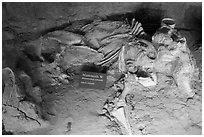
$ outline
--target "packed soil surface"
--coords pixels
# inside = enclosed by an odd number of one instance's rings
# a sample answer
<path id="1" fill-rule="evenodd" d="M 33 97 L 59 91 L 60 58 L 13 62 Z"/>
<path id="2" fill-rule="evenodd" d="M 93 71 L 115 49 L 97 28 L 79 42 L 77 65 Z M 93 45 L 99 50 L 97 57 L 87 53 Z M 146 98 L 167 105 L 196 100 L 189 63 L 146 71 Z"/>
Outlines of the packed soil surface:
<path id="1" fill-rule="evenodd" d="M 128 105 L 129 113 L 129 121 L 134 135 L 135 134 L 143 135 L 172 134 L 186 134 L 184 135 L 193 134 L 198 134 L 198 135 L 202 133 L 202 102 L 201 95 L 195 95 L 195 97 L 186 101 L 181 99 L 171 92 L 176 92 L 173 88 L 169 87 L 156 91 L 144 91 L 138 90 L 132 91 L 133 98 L 129 99 Z M 48 94 L 45 97 L 46 106 L 45 108 L 49 114 L 52 125 L 44 129 L 38 129 L 34 131 L 25 134 L 40 134 L 57 135 L 61 134 L 84 135 L 117 135 L 122 134 L 120 127 L 115 123 L 110 121 L 107 117 L 99 115 L 102 109 L 103 105 L 107 98 L 113 94 L 115 90 L 108 90 L 84 89 L 78 88 L 76 83 L 76 85 L 66 85 L 58 87 L 54 93 Z M 71 126 L 67 126 L 69 122 L 71 122 Z"/>
<path id="2" fill-rule="evenodd" d="M 112 123 L 105 116 L 101 116 L 99 115 L 104 103 L 105 102 L 107 98 L 111 93 L 109 90 L 109 92 L 101 90 L 85 89 L 78 88 L 74 86 L 69 85 L 69 86 L 64 85 L 57 88 L 57 92 L 47 95 L 46 96 L 45 100 L 47 109 L 52 109 L 47 111 L 53 113 L 53 116 L 51 116 L 51 121 L 53 125 L 45 129 L 42 129 L 34 131 L 27 134 L 53 134 L 55 135 L 60 134 L 87 135 L 91 134 L 93 135 L 116 134 L 118 134 L 117 133 L 110 131 Z M 71 126 L 69 127 L 67 122 L 71 122 Z M 109 128 L 107 127 L 110 126 Z"/>

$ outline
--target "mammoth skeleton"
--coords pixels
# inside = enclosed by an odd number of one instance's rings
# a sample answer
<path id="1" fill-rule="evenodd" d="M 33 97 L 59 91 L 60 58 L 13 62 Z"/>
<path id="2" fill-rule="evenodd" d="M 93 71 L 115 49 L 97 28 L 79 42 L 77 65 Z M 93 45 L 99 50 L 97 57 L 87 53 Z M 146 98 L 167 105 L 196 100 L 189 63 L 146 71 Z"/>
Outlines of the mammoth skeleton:
<path id="1" fill-rule="evenodd" d="M 54 61 L 60 60 L 63 54 L 68 55 L 65 59 L 76 58 L 66 52 L 71 47 L 75 49 L 80 49 L 80 51 L 90 51 L 91 55 L 100 54 L 104 55 L 101 60 L 93 61 L 96 66 L 115 66 L 122 75 L 123 77 L 113 85 L 117 91 L 120 91 L 120 94 L 116 96 L 111 100 L 108 99 L 105 103 L 103 108 L 103 112 L 107 117 L 116 122 L 124 128 L 124 134 L 132 134 L 131 128 L 128 119 L 128 110 L 126 104 L 126 95 L 132 92 L 136 92 L 135 87 L 139 88 L 142 87 L 155 90 L 155 87 L 159 87 L 160 74 L 171 77 L 174 81 L 179 93 L 184 94 L 189 98 L 193 97 L 195 93 L 192 84 L 198 74 L 197 68 L 194 60 L 190 53 L 190 51 L 187 46 L 186 38 L 179 34 L 172 24 L 162 22 L 161 28 L 159 28 L 152 37 L 152 41 L 148 40 L 150 36 L 146 34 L 142 26 L 142 24 L 133 19 L 130 25 L 124 23 L 119 21 L 97 21 L 82 27 L 80 30 L 84 32 L 84 36 L 65 31 L 57 31 L 49 33 L 44 37 L 42 39 L 41 45 L 47 45 L 43 40 L 54 40 L 65 45 L 60 53 L 56 55 L 56 60 Z M 51 77 L 58 77 L 62 79 L 66 76 L 57 74 Z M 85 61 L 89 61 L 94 56 L 91 56 Z M 8 72 L 12 71 L 8 69 L 4 69 L 3 71 Z M 84 52 L 84 57 L 88 54 Z M 79 60 L 85 60 L 84 58 Z"/>

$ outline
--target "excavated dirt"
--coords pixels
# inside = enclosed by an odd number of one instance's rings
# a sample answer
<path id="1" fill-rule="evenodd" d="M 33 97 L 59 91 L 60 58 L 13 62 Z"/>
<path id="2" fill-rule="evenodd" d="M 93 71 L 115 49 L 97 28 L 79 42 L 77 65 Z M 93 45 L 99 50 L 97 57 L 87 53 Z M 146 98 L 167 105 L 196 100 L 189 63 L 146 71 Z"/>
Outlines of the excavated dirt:
<path id="1" fill-rule="evenodd" d="M 15 76 L 19 78 L 22 70 L 32 79 L 32 87 L 41 87 L 40 104 L 42 118 L 45 125 L 25 131 L 19 130 L 15 127 L 18 123 L 11 125 L 4 125 L 9 123 L 3 122 L 3 134 L 49 135 L 115 135 L 122 134 L 120 127 L 105 116 L 101 114 L 103 106 L 106 100 L 113 97 L 116 91 L 112 86 L 121 76 L 116 70 L 114 65 L 108 70 L 104 68 L 89 67 L 88 70 L 92 69 L 96 72 L 107 72 L 107 81 L 105 90 L 78 88 L 78 81 L 80 74 L 78 66 L 71 66 L 75 64 L 82 64 L 94 60 L 100 60 L 102 55 L 94 52 L 83 50 L 66 49 L 66 54 L 63 54 L 64 59 L 59 61 L 55 57 L 58 53 L 62 54 L 63 48 L 71 38 L 67 40 L 59 42 L 49 38 L 41 39 L 40 36 L 44 36 L 56 30 L 71 30 L 82 24 L 87 24 L 97 19 L 94 15 L 100 16 L 105 20 L 123 20 L 126 16 L 130 21 L 136 12 L 134 8 L 141 7 L 140 3 L 131 4 L 129 3 L 111 3 L 111 5 L 105 3 L 97 9 L 101 3 L 91 4 L 86 3 L 82 6 L 75 3 L 67 4 L 68 9 L 58 3 L 59 10 L 55 9 L 51 15 L 50 8 L 54 5 L 44 4 L 45 11 L 42 15 L 46 17 L 40 18 L 40 10 L 42 13 L 43 6 L 38 7 L 36 4 L 29 3 L 28 7 L 32 7 L 29 13 L 32 13 L 33 19 L 29 21 L 30 17 L 26 13 L 17 8 L 23 5 L 19 4 L 3 3 L 3 42 L 2 46 L 3 54 L 3 68 L 10 67 L 14 72 Z M 196 61 L 199 71 L 199 81 L 194 85 L 196 93 L 194 97 L 189 99 L 184 98 L 182 94 L 176 90 L 176 86 L 174 82 L 164 81 L 164 76 L 160 76 L 161 87 L 149 90 L 142 87 L 136 87 L 126 97 L 128 112 L 128 117 L 133 134 L 138 135 L 173 135 L 177 134 L 182 135 L 202 135 L 202 51 L 201 34 L 198 30 L 198 26 L 193 23 L 183 23 L 181 18 L 176 15 L 180 8 L 184 5 L 184 11 L 181 12 L 186 21 L 191 19 L 188 13 L 193 13 L 190 15 L 197 15 L 192 20 L 197 23 L 200 16 L 200 5 L 196 3 L 188 4 L 183 3 L 179 5 L 173 4 L 168 5 L 164 3 L 153 4 L 154 10 L 146 8 L 152 3 L 142 4 L 145 10 L 140 10 L 140 14 L 144 13 L 146 18 L 137 17 L 144 25 L 144 29 L 151 34 L 160 26 L 160 19 L 165 15 L 170 15 L 176 19 L 180 28 L 180 32 L 186 37 L 190 49 Z M 40 41 L 44 43 L 42 51 L 42 59 L 37 49 L 34 45 L 39 45 Z M 15 107 L 2 105 L 2 107 L 8 107 L 6 113 L 19 113 L 14 111 Z M 74 21 L 76 26 L 70 26 L 70 22 L 65 20 L 67 19 Z M 82 45 L 75 38 L 76 46 Z M 36 104 L 32 99 L 26 101 Z M 19 11 L 19 15 L 15 15 L 15 10 Z M 152 11 L 152 16 L 145 13 Z M 155 19 L 152 24 L 147 21 Z M 66 76 L 65 80 L 59 78 Z M 16 85 L 20 85 L 18 79 Z M 23 9 L 27 8 L 25 3 Z M 175 12 L 171 7 L 175 7 Z M 156 16 L 158 10 L 160 14 Z M 10 127 L 14 126 L 13 131 Z M 57 80 L 52 77 L 58 77 Z M 28 93 L 34 95 L 37 93 Z M 163 12 L 166 7 L 167 11 Z M 21 83 L 27 84 L 25 81 Z M 21 122 L 25 125 L 29 124 Z M 183 27 L 188 27 L 187 30 Z M 58 45 L 61 45 L 61 50 Z M 76 57 L 79 53 L 79 58 Z M 193 31 L 188 29 L 194 29 Z"/>

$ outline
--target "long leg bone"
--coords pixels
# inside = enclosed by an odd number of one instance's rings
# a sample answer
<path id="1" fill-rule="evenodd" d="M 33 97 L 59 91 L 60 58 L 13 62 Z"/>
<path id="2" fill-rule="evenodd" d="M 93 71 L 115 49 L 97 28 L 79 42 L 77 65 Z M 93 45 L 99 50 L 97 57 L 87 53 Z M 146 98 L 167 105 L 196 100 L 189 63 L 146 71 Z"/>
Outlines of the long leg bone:
<path id="1" fill-rule="evenodd" d="M 126 115 L 125 108 L 123 107 L 121 107 L 117 109 L 112 112 L 112 114 L 116 119 L 117 117 L 117 119 L 121 124 L 122 122 L 122 124 L 125 128 L 127 130 L 127 134 L 130 135 L 132 135 L 131 129 L 128 119 L 127 120 Z"/>
<path id="2" fill-rule="evenodd" d="M 124 100 L 119 100 L 118 98 L 114 98 L 114 100 L 110 102 L 111 101 L 107 101 L 105 104 L 103 108 L 103 110 L 105 110 L 104 114 L 112 121 L 116 122 L 119 126 L 122 126 L 122 129 L 125 129 L 125 133 L 123 134 L 125 134 L 131 135 L 132 134 L 130 125 L 127 117 L 127 113 L 128 113 L 127 111 L 125 102 L 122 101 Z"/>

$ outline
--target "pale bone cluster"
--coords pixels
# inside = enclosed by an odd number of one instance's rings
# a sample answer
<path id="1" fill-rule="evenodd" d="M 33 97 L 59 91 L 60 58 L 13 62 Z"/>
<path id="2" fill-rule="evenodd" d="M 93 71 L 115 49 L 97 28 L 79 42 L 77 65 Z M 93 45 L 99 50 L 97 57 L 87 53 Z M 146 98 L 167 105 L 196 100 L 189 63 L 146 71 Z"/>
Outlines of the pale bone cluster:
<path id="1" fill-rule="evenodd" d="M 157 86 L 157 74 L 161 73 L 165 75 L 170 76 L 174 79 L 179 91 L 177 91 L 187 95 L 187 98 L 192 98 L 196 92 L 193 91 L 191 83 L 197 71 L 195 64 L 186 43 L 186 38 L 181 36 L 174 28 L 175 27 L 175 23 L 173 19 L 166 18 L 162 20 L 161 25 L 157 32 L 153 35 L 152 39 L 152 43 L 142 39 L 133 40 L 127 45 L 122 46 L 118 59 L 119 63 L 119 70 L 125 74 L 125 80 L 122 87 L 122 94 L 118 97 L 114 98 L 114 101 L 110 101 L 105 104 L 104 108 L 104 112 L 107 114 L 106 112 L 109 111 L 109 116 L 110 114 L 120 122 L 126 130 L 125 134 L 132 134 L 130 125 L 126 116 L 127 112 L 125 100 L 126 95 L 133 90 L 132 86 L 136 85 L 138 83 L 145 87 L 149 87 L 149 88 Z M 139 72 L 147 74 L 144 76 L 138 76 Z M 157 51 L 152 44 L 156 45 Z M 168 20 L 172 23 L 168 24 L 167 20 Z M 137 32 L 136 30 L 132 30 L 131 32 Z M 132 29 L 138 29 L 138 27 L 135 27 Z M 140 23 L 134 23 L 137 25 Z M 111 107 L 111 110 L 107 109 Z M 129 34 L 134 35 L 134 33 Z"/>

